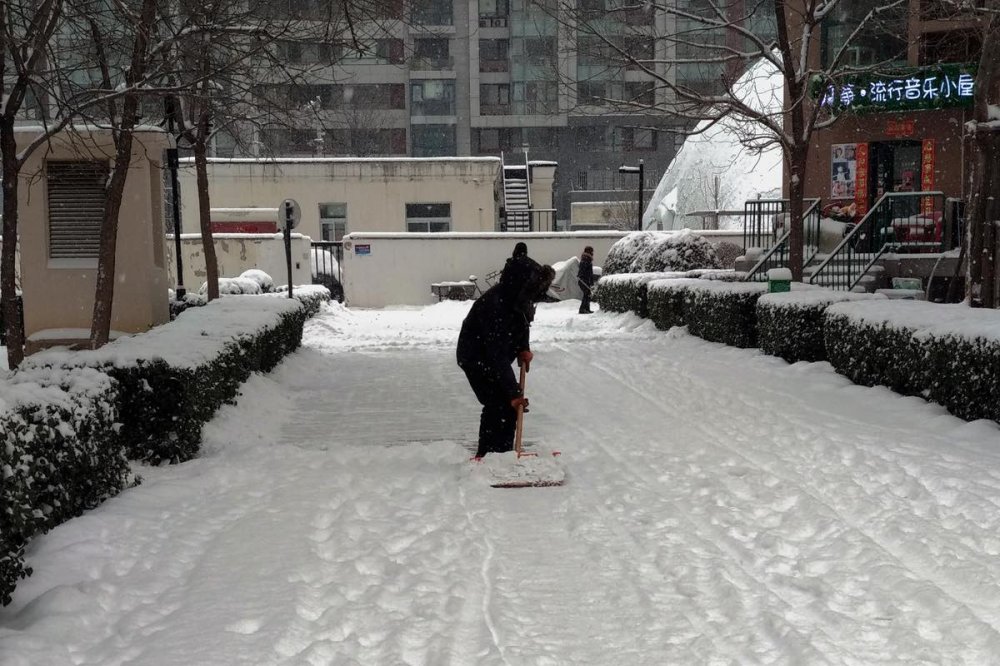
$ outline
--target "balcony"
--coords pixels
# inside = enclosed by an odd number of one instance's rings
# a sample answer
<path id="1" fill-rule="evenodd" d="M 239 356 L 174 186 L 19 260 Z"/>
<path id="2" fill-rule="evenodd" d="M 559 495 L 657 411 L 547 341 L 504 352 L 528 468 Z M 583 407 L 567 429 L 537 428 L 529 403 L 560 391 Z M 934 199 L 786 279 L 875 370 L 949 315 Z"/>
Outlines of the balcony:
<path id="1" fill-rule="evenodd" d="M 454 58 L 450 56 L 414 56 L 409 61 L 409 69 L 412 71 L 450 71 L 454 69 Z"/>
<path id="2" fill-rule="evenodd" d="M 502 60 L 498 59 L 496 60 L 480 60 L 479 69 L 480 73 L 504 73 L 510 71 L 509 61 L 505 59 Z"/>
<path id="3" fill-rule="evenodd" d="M 485 15 L 479 15 L 479 28 L 504 28 L 509 26 L 509 19 L 507 16 Z"/>
<path id="4" fill-rule="evenodd" d="M 434 100 L 412 101 L 410 107 L 410 116 L 455 116 L 455 107 L 454 100 L 448 99 L 441 99 L 439 100 Z"/>
<path id="5" fill-rule="evenodd" d="M 480 116 L 491 116 L 510 115 L 512 112 L 512 106 L 508 104 L 480 104 Z"/>

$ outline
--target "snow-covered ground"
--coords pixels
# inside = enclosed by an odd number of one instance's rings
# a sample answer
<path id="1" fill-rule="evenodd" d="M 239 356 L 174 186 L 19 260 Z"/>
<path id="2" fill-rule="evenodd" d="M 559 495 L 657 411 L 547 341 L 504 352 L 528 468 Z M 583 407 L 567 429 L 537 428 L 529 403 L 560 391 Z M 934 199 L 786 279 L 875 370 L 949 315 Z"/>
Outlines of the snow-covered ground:
<path id="1" fill-rule="evenodd" d="M 28 558 L 37 573 L 19 586 L 12 605 L 0 611 L 0 662 L 6 666 L 322 664 L 992 664 L 1000 652 L 1000 439 L 993 423 L 966 424 L 919 400 L 851 385 L 824 364 L 793 365 L 749 351 L 708 344 L 681 332 L 664 333 L 630 315 L 577 316 L 575 302 L 542 306 L 533 334 L 536 358 L 529 377 L 526 439 L 561 449 L 570 474 L 565 487 L 502 491 L 481 486 L 467 472 L 479 409 L 454 361 L 454 339 L 468 303 L 445 302 L 428 308 L 351 312 L 334 304 L 307 325 L 306 346 L 270 375 L 252 378 L 238 404 L 222 411 L 207 429 L 204 457 L 183 465 L 142 470 L 145 483 L 32 543 Z"/>

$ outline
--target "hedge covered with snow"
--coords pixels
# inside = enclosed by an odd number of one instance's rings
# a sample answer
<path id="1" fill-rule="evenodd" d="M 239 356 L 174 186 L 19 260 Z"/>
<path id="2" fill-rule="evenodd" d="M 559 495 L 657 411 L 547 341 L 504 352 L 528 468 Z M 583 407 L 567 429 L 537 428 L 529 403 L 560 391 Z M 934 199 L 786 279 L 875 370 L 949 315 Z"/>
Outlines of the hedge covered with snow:
<path id="1" fill-rule="evenodd" d="M 194 456 L 200 446 L 202 425 L 209 420 L 218 408 L 235 397 L 239 386 L 254 371 L 268 371 L 300 344 L 306 309 L 298 300 L 248 296 L 227 296 L 202 307 L 188 309 L 172 322 L 140 336 L 122 338 L 94 351 L 47 351 L 29 358 L 24 366 L 65 368 L 88 367 L 100 369 L 116 380 L 120 387 L 119 404 L 122 425 L 121 432 L 130 458 L 154 463 L 184 461 Z"/>
<path id="2" fill-rule="evenodd" d="M 712 243 L 687 229 L 677 232 L 664 232 L 644 231 L 630 233 L 611 246 L 603 266 L 604 275 L 628 273 L 672 272 L 700 269 L 722 268 Z"/>
<path id="3" fill-rule="evenodd" d="M 24 548 L 31 538 L 93 507 L 127 487 L 131 482 L 128 462 L 117 425 L 119 418 L 117 385 L 109 376 L 90 368 L 77 368 L 70 371 L 43 369 L 18 372 L 0 386 L 0 432 L 4 446 L 0 448 L 0 468 L 2 472 L 0 497 L 0 604 L 7 605 L 18 581 L 32 573 L 24 561 Z"/>
<path id="4" fill-rule="evenodd" d="M 678 279 L 662 279 L 649 282 L 647 286 L 647 305 L 649 319 L 661 330 L 668 330 L 675 326 L 687 326 L 687 304 L 691 293 L 688 287 L 702 283 L 697 279 L 680 278 Z"/>
<path id="5" fill-rule="evenodd" d="M 603 275 L 599 280 L 594 291 L 594 299 L 600 306 L 602 310 L 614 312 L 633 312 L 639 316 L 647 317 L 647 285 L 652 281 L 686 277 L 684 272 L 658 272 L 656 273 L 630 273 L 614 275 Z"/>
<path id="6" fill-rule="evenodd" d="M 303 325 L 310 306 L 301 300 L 234 295 L 184 312 L 174 321 L 142 335 L 121 338 L 95 351 L 50 350 L 30 357 L 0 385 L 0 471 L 0 603 L 7 604 L 18 581 L 31 573 L 24 563 L 24 548 L 31 538 L 121 492 L 132 482 L 128 458 L 154 463 L 186 461 L 198 452 L 202 427 L 220 406 L 235 399 L 240 385 L 253 371 L 269 371 L 301 342 Z M 324 290 L 311 290 L 314 308 L 321 304 Z"/>
<path id="7" fill-rule="evenodd" d="M 829 307 L 825 316 L 825 340 L 829 360 L 836 370 L 856 383 L 870 386 L 883 385 L 906 395 L 920 395 L 944 406 L 956 416 L 969 420 L 984 418 L 1000 421 L 1000 311 L 969 308 L 963 305 L 943 305 L 921 301 L 842 302 Z"/>
<path id="8" fill-rule="evenodd" d="M 885 296 L 816 289 L 762 295 L 757 301 L 756 310 L 759 346 L 764 353 L 782 358 L 791 363 L 799 361 L 815 362 L 827 359 L 824 337 L 824 314 L 829 305 L 840 302 L 877 299 L 885 300 Z"/>

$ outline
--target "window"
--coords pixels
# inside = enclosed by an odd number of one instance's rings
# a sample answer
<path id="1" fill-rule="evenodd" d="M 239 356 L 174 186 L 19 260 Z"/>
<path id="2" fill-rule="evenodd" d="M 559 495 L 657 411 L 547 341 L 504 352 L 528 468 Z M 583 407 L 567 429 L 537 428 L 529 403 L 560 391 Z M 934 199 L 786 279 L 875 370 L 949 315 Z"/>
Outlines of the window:
<path id="1" fill-rule="evenodd" d="M 96 259 L 99 255 L 100 238 L 109 169 L 107 162 L 80 161 L 76 162 L 62 162 L 52 161 L 47 163 L 47 177 L 49 249 L 48 255 L 50 259 Z"/>
<path id="2" fill-rule="evenodd" d="M 415 0 L 411 10 L 411 15 L 413 23 L 417 25 L 453 25 L 453 10 L 451 0 Z"/>
<path id="3" fill-rule="evenodd" d="M 545 114 L 558 112 L 558 92 L 557 83 L 553 81 L 528 81 L 528 82 L 515 84 L 515 100 L 523 102 L 523 108 L 517 111 L 530 114 Z"/>
<path id="4" fill-rule="evenodd" d="M 425 80 L 411 83 L 411 116 L 450 116 L 455 115 L 455 106 L 454 102 L 455 88 L 454 81 L 446 80 Z"/>
<path id="5" fill-rule="evenodd" d="M 502 151 L 508 153 L 521 145 L 516 136 L 518 130 L 510 128 L 482 128 L 474 131 L 477 138 L 477 153 L 498 154 Z"/>
<path id="6" fill-rule="evenodd" d="M 411 69 L 426 70 L 432 70 L 451 69 L 452 63 L 449 53 L 449 38 L 416 38 L 414 42 L 414 57 L 411 65 Z"/>
<path id="7" fill-rule="evenodd" d="M 315 130 L 301 129 L 265 128 L 261 133 L 262 142 L 266 153 L 275 156 L 311 156 L 316 154 L 319 147 Z"/>
<path id="8" fill-rule="evenodd" d="M 397 64 L 403 61 L 403 41 L 395 38 L 381 38 L 383 39 L 362 40 L 358 42 L 352 41 L 345 41 L 338 44 L 337 49 L 341 64 L 377 64 L 392 63 Z"/>
<path id="9" fill-rule="evenodd" d="M 406 218 L 407 232 L 446 232 L 451 230 L 451 203 L 407 203 L 406 208 Z"/>
<path id="10" fill-rule="evenodd" d="M 509 114 L 511 110 L 510 103 L 510 84 L 480 84 L 480 113 L 483 115 L 504 115 Z"/>
<path id="11" fill-rule="evenodd" d="M 841 0 L 822 23 L 821 38 L 822 64 L 828 68 L 843 48 L 845 52 L 838 62 L 838 67 L 857 67 L 881 64 L 906 64 L 907 44 L 906 37 L 908 33 L 907 14 L 908 9 L 906 3 L 894 10 L 880 14 L 861 26 L 872 8 L 869 0 Z M 860 26 L 860 32 L 854 35 Z"/>
<path id="12" fill-rule="evenodd" d="M 655 93 L 654 84 L 645 82 L 625 82 L 624 101 L 652 106 L 655 102 Z"/>
<path id="13" fill-rule="evenodd" d="M 509 70 L 508 61 L 508 55 L 509 41 L 505 39 L 483 39 L 479 41 L 479 56 L 480 60 L 479 67 L 479 72 L 505 72 Z"/>
<path id="14" fill-rule="evenodd" d="M 600 106 L 605 104 L 606 89 L 605 82 L 601 81 L 591 81 L 587 82 L 580 82 L 578 85 L 578 103 L 582 105 Z"/>
<path id="15" fill-rule="evenodd" d="M 525 55 L 528 61 L 532 63 L 542 63 L 551 61 L 556 55 L 557 46 L 556 37 L 552 36 L 541 36 L 539 37 L 529 37 L 525 38 L 524 43 Z"/>
<path id="16" fill-rule="evenodd" d="M 654 131 L 648 128 L 616 127 L 612 134 L 612 149 L 616 151 L 648 151 L 656 148 L 656 135 Z"/>
<path id="17" fill-rule="evenodd" d="M 446 125 L 416 124 L 411 127 L 412 147 L 412 156 L 420 157 L 455 156 L 457 151 L 455 125 Z"/>
<path id="18" fill-rule="evenodd" d="M 607 146 L 607 142 L 606 138 L 607 128 L 603 126 L 590 126 L 588 127 L 579 127 L 576 131 L 577 145 L 580 150 L 585 151 L 601 151 L 605 150 Z"/>
<path id="19" fill-rule="evenodd" d="M 347 232 L 347 203 L 319 203 L 319 212 L 322 241 L 341 241 L 343 237 Z"/>
<path id="20" fill-rule="evenodd" d="M 981 49 L 981 38 L 975 31 L 965 31 L 953 30 L 953 31 L 929 33 L 922 35 L 920 45 L 920 65 L 932 65 L 940 63 L 970 63 L 979 61 Z"/>

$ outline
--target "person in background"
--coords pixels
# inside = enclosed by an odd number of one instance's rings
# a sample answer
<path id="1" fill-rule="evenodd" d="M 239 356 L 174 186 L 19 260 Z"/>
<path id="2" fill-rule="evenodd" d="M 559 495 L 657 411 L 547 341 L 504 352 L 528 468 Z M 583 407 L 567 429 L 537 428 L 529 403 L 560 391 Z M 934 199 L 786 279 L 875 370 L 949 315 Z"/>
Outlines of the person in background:
<path id="1" fill-rule="evenodd" d="M 586 245 L 580 258 L 577 279 L 583 294 L 579 311 L 580 314 L 588 314 L 592 313 L 590 306 L 591 292 L 594 281 L 593 266 L 593 248 Z"/>
<path id="2" fill-rule="evenodd" d="M 463 322 L 458 342 L 457 359 L 482 407 L 476 458 L 480 458 L 489 453 L 511 451 L 513 447 L 518 407 L 528 408 L 528 400 L 522 394 L 511 365 L 514 359 L 528 371 L 533 357 L 529 343 L 530 324 L 534 318 L 535 304 L 543 299 L 554 277 L 553 268 L 540 265 L 525 255 L 509 260 L 500 281 L 475 302 Z"/>

